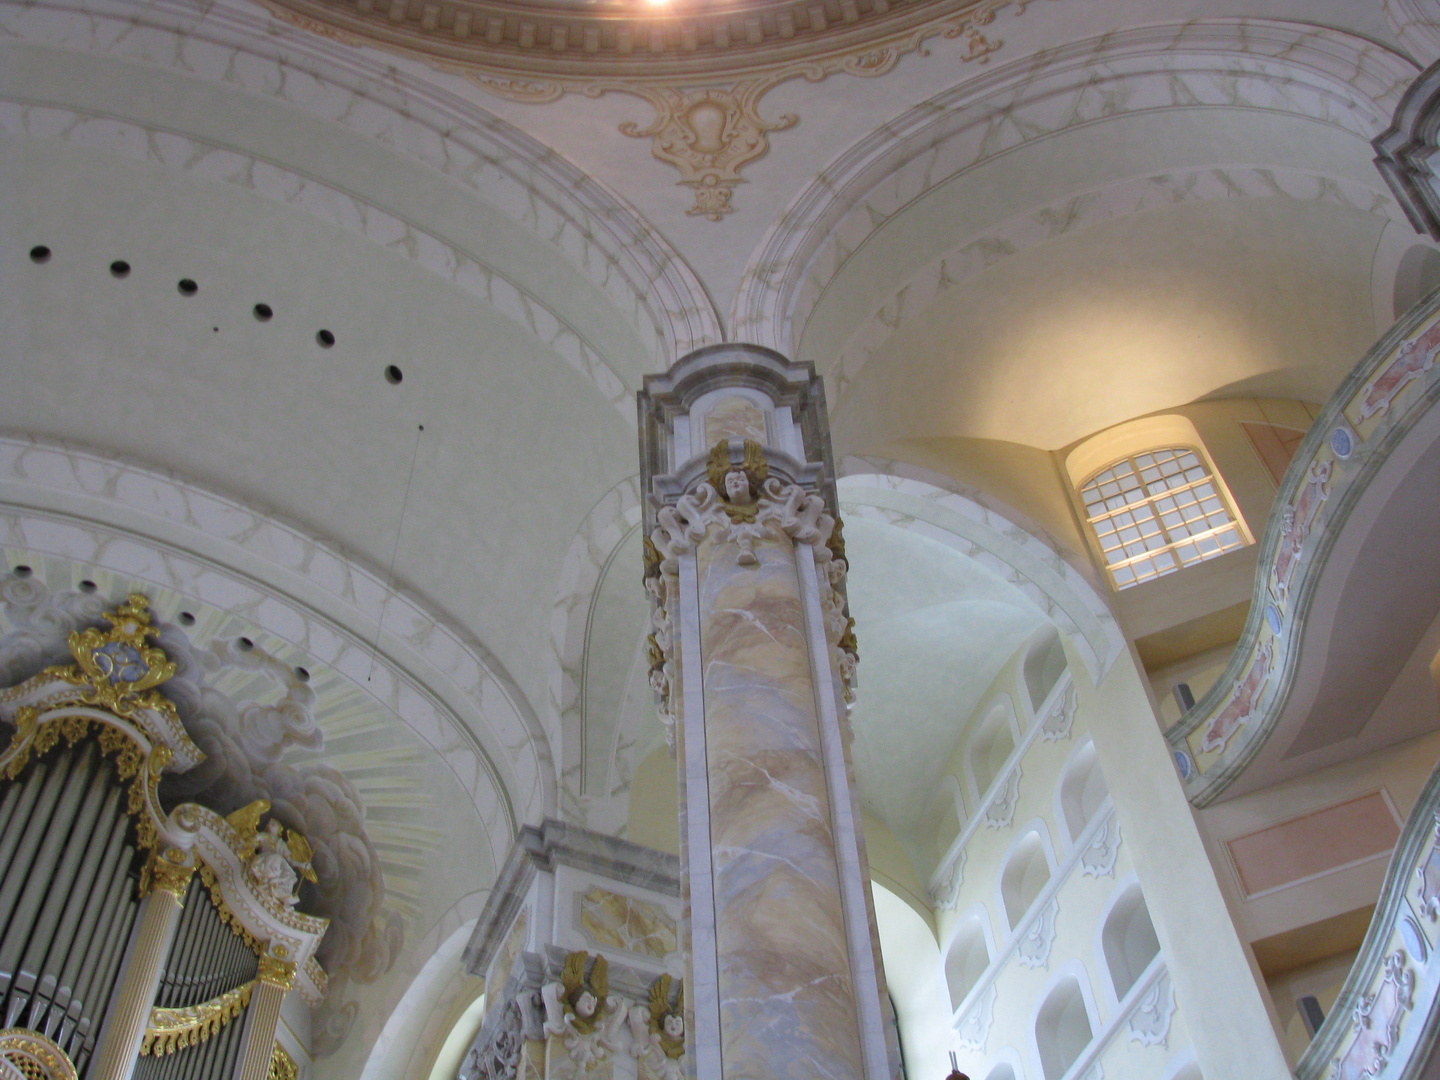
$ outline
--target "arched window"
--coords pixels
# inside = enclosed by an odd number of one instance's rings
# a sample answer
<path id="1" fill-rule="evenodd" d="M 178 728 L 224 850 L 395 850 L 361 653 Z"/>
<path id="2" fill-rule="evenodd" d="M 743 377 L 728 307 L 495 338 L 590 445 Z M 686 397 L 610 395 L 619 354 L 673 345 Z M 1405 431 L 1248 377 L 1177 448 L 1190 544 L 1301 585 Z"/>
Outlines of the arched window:
<path id="1" fill-rule="evenodd" d="M 1015 739 L 1009 723 L 1009 709 L 1002 704 L 995 707 L 987 714 L 970 740 L 969 755 L 969 767 L 977 801 L 982 798 L 993 782 L 999 777 L 1001 769 L 1015 748 Z"/>
<path id="2" fill-rule="evenodd" d="M 1246 542 L 1200 451 L 1187 446 L 1170 446 L 1135 453 L 1111 462 L 1079 486 L 1087 518 L 1116 589 L 1123 589 L 1241 547 Z"/>
<path id="3" fill-rule="evenodd" d="M 1090 1043 L 1093 1033 L 1079 983 L 1073 975 L 1067 975 L 1058 981 L 1046 998 L 1037 1015 L 1035 1029 L 1036 1043 L 1045 1080 L 1060 1080 Z"/>
<path id="4" fill-rule="evenodd" d="M 1001 878 L 1001 891 L 1008 925 L 1013 931 L 1049 881 L 1051 869 L 1043 841 L 1038 831 L 1031 829 L 1014 847 L 1005 865 Z"/>
<path id="5" fill-rule="evenodd" d="M 1077 840 L 1109 794 L 1092 742 L 1087 741 L 1076 752 L 1067 766 L 1060 787 L 1060 800 L 1063 819 L 1072 844 Z"/>
<path id="6" fill-rule="evenodd" d="M 1132 881 L 1125 889 L 1106 917 L 1102 932 L 1103 951 L 1117 1000 L 1123 999 L 1160 950 L 1159 945 L 1140 886 Z"/>
<path id="7" fill-rule="evenodd" d="M 971 915 L 963 920 L 947 952 L 945 966 L 945 973 L 952 1011 L 958 1008 L 988 967 L 991 959 L 989 947 L 979 915 Z"/>

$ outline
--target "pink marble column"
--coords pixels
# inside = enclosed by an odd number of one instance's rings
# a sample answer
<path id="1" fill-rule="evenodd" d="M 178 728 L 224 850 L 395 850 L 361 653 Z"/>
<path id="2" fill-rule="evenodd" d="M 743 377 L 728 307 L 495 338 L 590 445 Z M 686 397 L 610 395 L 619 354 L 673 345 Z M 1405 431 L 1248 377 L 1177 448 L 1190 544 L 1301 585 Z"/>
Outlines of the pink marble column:
<path id="1" fill-rule="evenodd" d="M 642 453 L 652 500 L 653 550 L 647 581 L 657 603 L 652 678 L 674 731 L 682 804 L 682 850 L 690 950 L 686 991 L 697 1080 L 780 1078 L 839 1080 L 888 1080 L 894 1071 L 884 1032 L 883 990 L 859 817 L 847 755 L 844 672 L 854 663 L 843 592 L 845 565 L 832 536 L 835 518 L 822 392 L 814 371 L 757 348 L 725 346 L 690 355 L 664 376 L 649 380 L 641 397 Z"/>

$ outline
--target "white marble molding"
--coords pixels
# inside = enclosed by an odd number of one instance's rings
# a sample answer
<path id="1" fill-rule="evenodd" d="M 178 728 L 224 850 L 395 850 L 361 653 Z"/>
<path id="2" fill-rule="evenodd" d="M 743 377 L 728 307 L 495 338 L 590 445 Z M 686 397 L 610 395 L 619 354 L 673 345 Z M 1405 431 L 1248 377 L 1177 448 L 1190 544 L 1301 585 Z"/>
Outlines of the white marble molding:
<path id="1" fill-rule="evenodd" d="M 732 334 L 793 355 L 809 317 L 827 286 L 870 235 L 931 190 L 1013 148 L 1076 127 L 1133 112 L 1214 107 L 1262 110 L 1320 121 L 1367 142 L 1387 126 L 1400 96 L 1417 71 L 1412 61 L 1358 36 L 1305 24 L 1252 19 L 1200 20 L 1117 31 L 997 66 L 917 106 L 862 140 L 825 168 L 766 235 L 748 265 L 730 317 Z"/>

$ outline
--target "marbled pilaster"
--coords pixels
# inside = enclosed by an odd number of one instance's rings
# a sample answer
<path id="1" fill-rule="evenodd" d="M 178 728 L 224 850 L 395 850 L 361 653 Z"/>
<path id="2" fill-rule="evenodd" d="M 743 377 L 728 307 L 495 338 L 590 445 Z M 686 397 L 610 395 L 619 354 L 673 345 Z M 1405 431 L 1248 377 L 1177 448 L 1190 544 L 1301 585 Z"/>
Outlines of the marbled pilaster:
<path id="1" fill-rule="evenodd" d="M 706 731 L 724 1075 L 728 1077 L 817 1077 L 856 1080 L 864 1076 L 832 825 L 794 545 L 784 535 L 756 546 L 759 565 L 740 566 L 738 545 L 713 530 L 697 549 Z"/>

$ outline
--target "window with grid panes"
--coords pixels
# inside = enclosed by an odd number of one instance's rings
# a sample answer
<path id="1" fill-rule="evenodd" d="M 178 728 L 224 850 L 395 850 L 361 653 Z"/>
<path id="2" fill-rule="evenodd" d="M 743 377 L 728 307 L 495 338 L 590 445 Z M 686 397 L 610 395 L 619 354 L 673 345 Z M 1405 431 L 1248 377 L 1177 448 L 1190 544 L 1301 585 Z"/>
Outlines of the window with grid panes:
<path id="1" fill-rule="evenodd" d="M 1097 473 L 1080 488 L 1082 501 L 1116 588 L 1121 590 L 1243 546 L 1244 540 L 1199 452 L 1184 446 L 1147 451 L 1121 459 Z"/>

